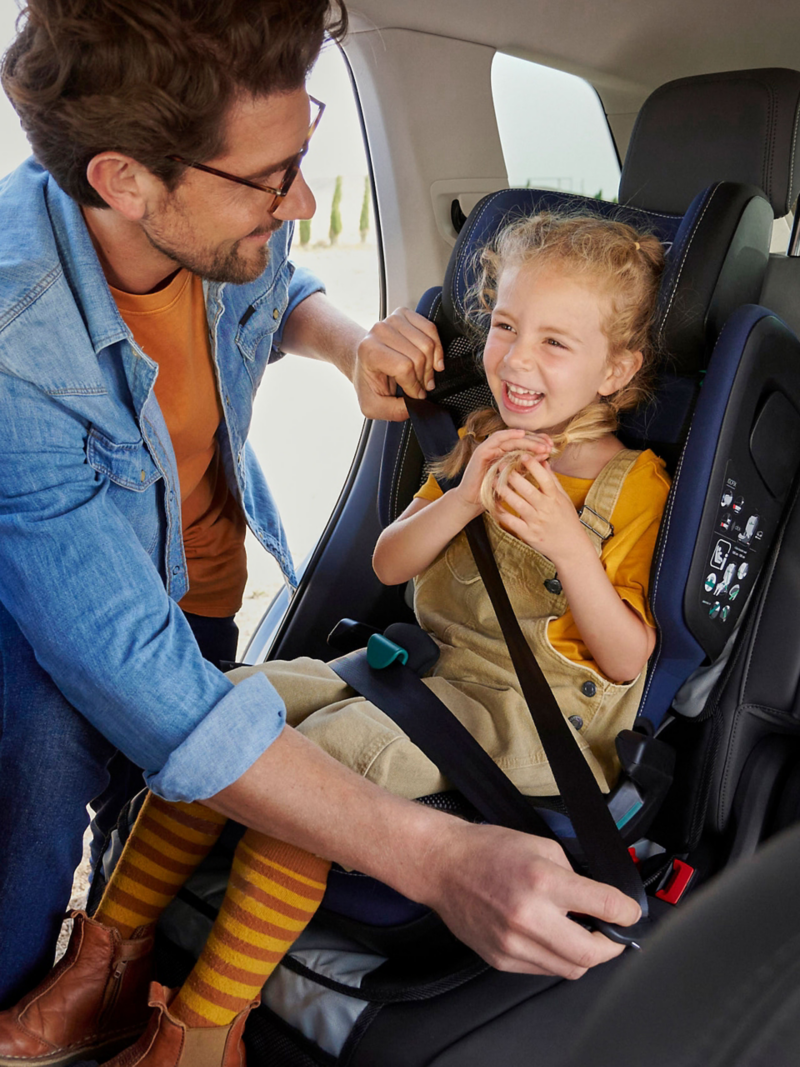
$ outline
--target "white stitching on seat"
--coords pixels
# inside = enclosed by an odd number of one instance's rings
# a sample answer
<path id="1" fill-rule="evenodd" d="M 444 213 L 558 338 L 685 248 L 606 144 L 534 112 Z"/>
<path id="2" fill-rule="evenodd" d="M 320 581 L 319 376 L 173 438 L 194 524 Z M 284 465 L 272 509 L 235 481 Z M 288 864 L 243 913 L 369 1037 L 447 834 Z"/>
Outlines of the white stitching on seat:
<path id="1" fill-rule="evenodd" d="M 788 201 L 789 205 L 793 204 L 795 199 L 793 190 L 795 153 L 797 140 L 798 126 L 800 119 L 800 107 L 796 107 L 794 127 L 791 146 L 790 167 L 789 187 L 788 192 Z"/>
<path id="2" fill-rule="evenodd" d="M 684 463 L 684 459 L 689 447 L 695 424 L 695 415 L 693 415 L 685 443 L 680 455 L 673 480 L 659 531 L 659 537 L 662 544 L 667 541 L 673 514 L 675 501 Z M 640 702 L 639 709 L 644 708 L 649 695 L 656 669 L 661 657 L 663 643 L 659 630 L 659 640 L 650 661 L 647 678 Z M 656 613 L 659 584 L 664 560 L 663 551 L 658 558 L 654 573 L 650 599 L 654 614 Z M 717 346 L 728 328 L 727 322 L 717 340 Z"/>
<path id="3" fill-rule="evenodd" d="M 692 227 L 685 249 L 681 256 L 681 262 L 673 284 L 669 302 L 667 309 L 662 319 L 659 331 L 659 335 L 662 339 L 665 332 L 667 321 L 672 309 L 683 269 L 695 235 L 704 216 L 708 207 L 719 189 L 721 183 L 718 183 L 712 190 L 696 222 Z"/>

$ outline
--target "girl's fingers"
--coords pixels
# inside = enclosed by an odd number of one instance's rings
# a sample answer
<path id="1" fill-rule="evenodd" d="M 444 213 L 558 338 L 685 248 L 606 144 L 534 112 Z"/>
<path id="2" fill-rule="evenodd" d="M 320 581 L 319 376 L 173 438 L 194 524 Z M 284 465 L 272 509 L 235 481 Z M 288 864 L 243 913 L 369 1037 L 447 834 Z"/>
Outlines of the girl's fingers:
<path id="1" fill-rule="evenodd" d="M 525 466 L 536 479 L 542 492 L 546 494 L 554 490 L 558 483 L 548 464 L 532 457 L 524 457 L 522 461 Z M 528 482 L 524 477 L 520 476 L 524 482 Z"/>

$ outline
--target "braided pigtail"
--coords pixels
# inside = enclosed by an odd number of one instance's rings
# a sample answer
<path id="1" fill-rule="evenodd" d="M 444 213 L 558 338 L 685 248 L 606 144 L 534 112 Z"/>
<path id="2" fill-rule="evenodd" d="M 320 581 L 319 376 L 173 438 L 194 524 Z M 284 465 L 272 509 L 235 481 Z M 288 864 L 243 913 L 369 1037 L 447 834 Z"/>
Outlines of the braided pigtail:
<path id="1" fill-rule="evenodd" d="M 485 407 L 471 412 L 464 424 L 463 434 L 452 450 L 434 463 L 431 467 L 431 472 L 435 478 L 453 479 L 465 469 L 477 445 L 493 433 L 507 428 L 497 410 L 491 407 Z"/>
<path id="2" fill-rule="evenodd" d="M 616 430 L 618 422 L 616 410 L 609 403 L 596 401 L 584 408 L 573 417 L 562 432 L 551 436 L 553 447 L 549 458 L 557 457 L 568 445 L 576 446 L 603 438 Z M 531 453 L 523 450 L 514 450 L 500 457 L 487 471 L 481 487 L 481 502 L 485 510 L 491 512 L 495 510 L 501 494 L 507 485 L 512 473 L 520 473 L 536 486 L 536 480 L 527 467 L 524 461 Z"/>

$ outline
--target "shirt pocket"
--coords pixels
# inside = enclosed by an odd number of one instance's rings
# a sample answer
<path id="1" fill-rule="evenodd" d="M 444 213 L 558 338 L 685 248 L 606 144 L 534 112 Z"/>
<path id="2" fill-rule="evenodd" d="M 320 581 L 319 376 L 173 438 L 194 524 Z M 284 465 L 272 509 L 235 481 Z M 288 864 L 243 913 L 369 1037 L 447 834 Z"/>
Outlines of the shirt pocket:
<path id="1" fill-rule="evenodd" d="M 86 449 L 87 461 L 97 474 L 108 480 L 108 499 L 130 524 L 138 538 L 148 553 L 152 554 L 159 540 L 160 526 L 160 510 L 156 484 L 163 477 L 142 439 L 132 442 L 114 442 L 92 426 L 89 432 Z"/>
<path id="2" fill-rule="evenodd" d="M 87 445 L 87 461 L 97 472 L 106 476 L 116 485 L 138 492 L 144 492 L 160 478 L 161 474 L 142 440 L 130 443 L 118 443 L 112 441 L 95 428 L 90 428 Z"/>
<path id="3" fill-rule="evenodd" d="M 254 382 L 258 384 L 267 364 L 276 357 L 272 349 L 274 335 L 282 324 L 289 301 L 289 276 L 283 271 L 264 294 L 249 305 L 239 322 L 235 337 L 236 345 Z"/>

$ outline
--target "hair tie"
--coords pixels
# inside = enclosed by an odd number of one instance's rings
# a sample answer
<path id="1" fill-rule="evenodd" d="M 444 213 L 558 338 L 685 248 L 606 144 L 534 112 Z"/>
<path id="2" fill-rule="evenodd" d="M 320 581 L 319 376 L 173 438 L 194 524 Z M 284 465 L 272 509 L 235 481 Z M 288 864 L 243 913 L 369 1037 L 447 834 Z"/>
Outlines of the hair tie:
<path id="1" fill-rule="evenodd" d="M 637 251 L 641 250 L 641 246 L 639 242 L 637 241 L 634 242 L 635 246 L 635 250 Z"/>

